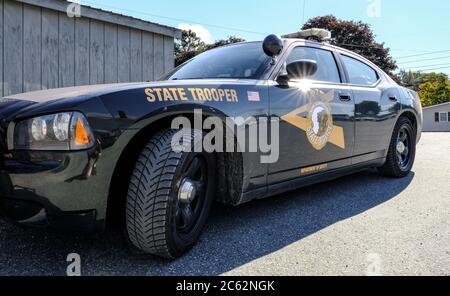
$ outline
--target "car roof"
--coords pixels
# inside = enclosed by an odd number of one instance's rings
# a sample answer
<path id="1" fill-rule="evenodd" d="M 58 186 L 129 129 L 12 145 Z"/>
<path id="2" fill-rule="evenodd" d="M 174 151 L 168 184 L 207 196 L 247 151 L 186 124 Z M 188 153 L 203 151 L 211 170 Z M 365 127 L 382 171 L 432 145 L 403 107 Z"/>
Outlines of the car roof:
<path id="1" fill-rule="evenodd" d="M 366 58 L 350 50 L 334 45 L 324 42 L 319 42 L 311 40 L 300 38 L 280 38 L 288 45 L 285 47 L 289 47 L 293 43 L 300 41 L 305 43 L 306 45 L 310 45 L 324 47 L 338 52 L 343 53 L 352 57 L 358 59 L 367 64 L 371 67 L 375 69 L 378 74 L 384 77 L 392 82 L 395 82 L 380 68 L 375 64 Z M 260 40 L 258 41 L 246 41 L 235 43 L 231 43 L 220 47 L 226 47 L 240 44 L 261 43 L 264 41 Z"/>
<path id="2" fill-rule="evenodd" d="M 350 50 L 334 45 L 324 42 L 318 42 L 316 41 L 299 38 L 280 38 L 285 42 L 286 42 L 288 46 L 293 43 L 298 41 L 305 42 L 305 44 L 310 45 L 324 47 L 326 47 L 330 49 L 344 53 L 362 60 L 378 70 L 383 72 L 379 67 L 372 62 L 366 58 Z M 260 43 L 264 42 L 261 40 L 259 41 L 246 41 L 235 43 L 228 44 L 224 46 L 223 47 L 235 45 L 239 44 Z"/>
<path id="3" fill-rule="evenodd" d="M 324 47 L 322 46 L 324 46 L 334 50 L 342 52 L 350 55 L 355 56 L 371 64 L 373 64 L 371 61 L 364 57 L 350 50 L 328 43 L 324 42 L 320 42 L 298 38 L 282 38 L 282 40 L 289 42 L 289 44 L 299 41 L 305 42 L 307 44 Z"/>
<path id="4" fill-rule="evenodd" d="M 302 41 L 300 42 L 305 42 L 306 45 L 310 45 L 324 47 L 344 54 L 349 56 L 360 60 L 367 64 L 373 68 L 376 69 L 377 72 L 382 73 L 385 77 L 390 79 L 389 75 L 387 75 L 384 71 L 371 61 L 364 57 L 350 50 L 334 45 L 330 44 L 326 42 L 319 42 L 311 40 L 308 40 L 300 38 L 281 38 L 290 45 L 295 42 Z"/>

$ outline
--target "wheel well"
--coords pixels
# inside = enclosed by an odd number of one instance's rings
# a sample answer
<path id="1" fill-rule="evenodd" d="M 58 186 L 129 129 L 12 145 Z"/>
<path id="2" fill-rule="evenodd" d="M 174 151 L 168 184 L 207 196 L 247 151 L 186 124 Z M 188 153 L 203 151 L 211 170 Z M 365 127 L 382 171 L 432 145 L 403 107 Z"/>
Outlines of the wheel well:
<path id="1" fill-rule="evenodd" d="M 404 111 L 406 112 L 402 113 L 400 117 L 405 117 L 409 119 L 412 123 L 414 128 L 415 128 L 416 131 L 417 129 L 417 121 L 416 117 L 414 113 L 410 111 Z"/>
<path id="2" fill-rule="evenodd" d="M 123 226 L 125 222 L 125 209 L 127 192 L 130 178 L 134 169 L 135 164 L 143 148 L 152 137 L 162 130 L 171 128 L 171 123 L 175 116 L 169 116 L 156 121 L 152 123 L 137 133 L 130 141 L 122 152 L 114 170 L 108 196 L 106 224 L 108 228 L 112 226 Z M 235 205 L 239 203 L 241 198 L 243 178 L 242 155 L 240 152 L 229 152 L 225 153 L 216 153 L 216 167 L 217 171 L 216 178 L 216 197 L 217 201 L 227 204 Z M 192 116 L 188 114 L 184 115 L 193 122 Z"/>

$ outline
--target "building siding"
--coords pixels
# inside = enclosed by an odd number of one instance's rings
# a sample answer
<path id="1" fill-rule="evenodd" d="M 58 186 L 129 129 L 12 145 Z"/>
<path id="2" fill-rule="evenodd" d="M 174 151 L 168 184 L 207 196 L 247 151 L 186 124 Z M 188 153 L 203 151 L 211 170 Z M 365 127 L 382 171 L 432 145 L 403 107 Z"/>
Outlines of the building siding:
<path id="1" fill-rule="evenodd" d="M 446 103 L 448 104 L 443 104 L 430 107 L 424 108 L 423 113 L 423 131 L 426 132 L 450 132 L 450 122 L 436 122 L 435 119 L 435 114 L 438 113 L 447 113 L 449 118 L 450 116 L 450 103 Z"/>
<path id="2" fill-rule="evenodd" d="M 0 95 L 5 96 L 36 90 L 92 84 L 144 81 L 150 81 L 158 78 L 174 67 L 174 39 L 179 32 L 175 29 L 89 8 L 82 7 L 82 17 L 69 18 L 63 9 L 68 2 L 56 0 L 23 1 L 0 0 Z M 83 10 L 89 17 L 83 16 Z"/>

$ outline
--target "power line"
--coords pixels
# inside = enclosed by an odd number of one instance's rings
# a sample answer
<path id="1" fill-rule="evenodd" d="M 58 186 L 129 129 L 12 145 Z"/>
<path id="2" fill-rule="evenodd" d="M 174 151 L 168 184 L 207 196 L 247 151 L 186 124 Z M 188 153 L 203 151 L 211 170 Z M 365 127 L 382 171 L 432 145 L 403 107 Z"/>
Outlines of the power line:
<path id="1" fill-rule="evenodd" d="M 126 9 L 108 5 L 101 4 L 101 5 L 95 2 L 89 1 L 83 1 L 84 3 L 92 5 L 99 7 L 106 7 L 110 9 L 131 13 L 133 13 L 164 19 L 180 22 L 192 23 L 224 30 L 228 30 L 264 36 L 268 35 L 269 33 L 242 29 L 240 28 L 229 27 L 218 25 L 206 23 L 198 22 L 193 20 L 171 17 L 153 14 L 145 12 Z M 400 57 L 396 59 L 402 59 L 412 57 L 427 55 L 435 54 L 439 53 L 450 52 L 450 50 L 445 50 L 443 51 L 438 51 Z M 306 5 L 307 0 L 303 0 L 303 24 L 305 20 Z M 350 44 L 338 44 L 343 45 L 357 47 L 369 47 L 369 46 L 358 45 Z M 375 48 L 381 49 L 384 47 L 370 46 L 370 47 Z"/>
<path id="2" fill-rule="evenodd" d="M 401 62 L 398 64 L 407 64 L 420 62 L 427 61 L 443 59 L 450 58 L 450 56 L 443 56 L 445 57 L 432 58 L 417 60 Z"/>
<path id="3" fill-rule="evenodd" d="M 367 45 L 350 44 L 342 43 L 337 44 L 335 45 L 342 46 L 347 46 L 363 48 L 371 48 L 382 49 L 386 49 L 386 48 L 381 46 Z"/>
<path id="4" fill-rule="evenodd" d="M 247 33 L 266 36 L 270 33 L 257 32 L 255 31 L 246 30 L 238 28 L 228 27 L 211 24 L 198 22 L 196 21 L 185 19 L 170 17 L 159 15 L 138 11 L 121 8 L 116 7 L 102 4 L 101 5 L 94 2 L 87 1 L 83 1 L 83 3 L 94 5 L 100 7 L 105 7 L 111 9 L 130 13 L 134 13 L 138 14 L 143 15 L 159 18 L 176 21 L 181 22 L 192 23 L 215 28 L 234 31 Z"/>
<path id="5" fill-rule="evenodd" d="M 334 45 L 341 46 L 345 46 L 359 48 L 366 48 L 383 49 L 387 49 L 394 50 L 393 48 L 381 46 L 368 45 L 354 44 L 342 43 L 338 43 Z M 413 63 L 420 61 L 424 61 L 437 59 L 446 58 L 450 57 L 450 56 L 446 57 L 436 58 L 431 59 L 417 60 L 410 61 L 398 62 L 398 64 Z M 429 52 L 422 54 L 416 56 L 418 56 L 432 54 L 439 53 L 442 51 L 440 51 L 438 52 Z M 395 60 L 400 59 L 405 57 L 401 57 L 399 58 L 394 58 Z M 446 51 L 443 51 L 441 52 L 450 52 L 450 50 Z"/>
<path id="6" fill-rule="evenodd" d="M 424 69 L 419 70 L 419 72 L 429 71 L 436 70 L 446 69 L 450 69 L 450 65 L 449 67 L 440 67 L 436 68 Z"/>
<path id="7" fill-rule="evenodd" d="M 429 53 L 433 51 L 425 50 L 417 50 L 407 49 L 401 48 L 403 49 L 397 48 L 390 48 L 394 51 L 413 52 L 411 53 Z"/>
<path id="8" fill-rule="evenodd" d="M 409 69 L 425 68 L 431 67 L 444 66 L 450 66 L 450 63 L 444 64 L 440 63 L 442 64 L 426 65 L 421 66 L 409 67 L 405 67 Z"/>
<path id="9" fill-rule="evenodd" d="M 429 55 L 433 55 L 434 54 L 450 52 L 450 50 L 444 50 L 442 51 L 436 51 L 427 53 L 411 55 L 408 56 L 398 57 L 397 60 L 400 59 L 408 58 L 413 57 Z"/>
<path id="10" fill-rule="evenodd" d="M 381 46 L 368 45 L 354 44 L 344 43 L 338 43 L 334 45 L 341 46 L 346 46 L 362 48 L 369 48 L 382 49 L 399 50 L 394 48 Z M 431 54 L 434 52 L 428 52 L 425 54 Z M 409 61 L 404 61 L 406 62 L 402 62 L 402 63 L 406 63 Z"/>

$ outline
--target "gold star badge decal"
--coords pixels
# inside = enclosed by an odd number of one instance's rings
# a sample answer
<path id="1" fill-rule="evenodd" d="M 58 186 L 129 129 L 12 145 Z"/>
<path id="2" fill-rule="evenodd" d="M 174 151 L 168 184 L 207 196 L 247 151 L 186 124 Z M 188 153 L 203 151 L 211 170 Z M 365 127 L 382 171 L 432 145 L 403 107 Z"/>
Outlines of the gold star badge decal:
<path id="1" fill-rule="evenodd" d="M 289 113 L 281 117 L 281 119 L 298 128 L 304 130 L 309 141 L 316 150 L 321 150 L 329 143 L 333 144 L 345 150 L 345 143 L 344 130 L 342 127 L 334 125 L 331 111 L 330 102 L 332 102 L 334 97 L 334 90 L 330 90 L 326 93 L 321 90 L 315 89 L 308 89 L 309 103 L 296 109 Z M 307 114 L 306 118 L 298 114 L 306 114 Z"/>

